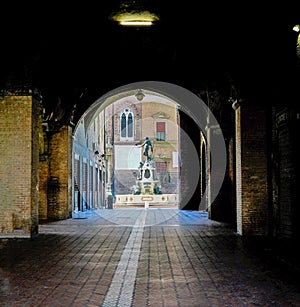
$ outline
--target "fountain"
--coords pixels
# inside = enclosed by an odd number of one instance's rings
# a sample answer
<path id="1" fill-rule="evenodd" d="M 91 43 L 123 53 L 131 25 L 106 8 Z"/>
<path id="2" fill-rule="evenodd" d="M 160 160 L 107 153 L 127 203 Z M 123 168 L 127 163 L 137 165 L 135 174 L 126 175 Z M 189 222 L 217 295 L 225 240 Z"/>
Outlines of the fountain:
<path id="1" fill-rule="evenodd" d="M 135 205 L 144 205 L 146 209 L 152 204 L 178 204 L 178 194 L 166 194 L 162 193 L 161 188 L 159 181 L 156 176 L 156 168 L 155 163 L 152 159 L 153 151 L 153 147 L 150 140 L 147 136 L 145 140 L 141 145 L 136 144 L 136 146 L 143 147 L 144 145 L 144 150 L 143 155 L 146 156 L 146 160 L 144 162 L 140 162 L 138 169 L 139 170 L 138 177 L 136 181 L 136 184 L 133 188 L 132 194 L 128 195 L 116 195 L 116 204 Z M 150 148 L 152 155 L 149 154 Z"/>

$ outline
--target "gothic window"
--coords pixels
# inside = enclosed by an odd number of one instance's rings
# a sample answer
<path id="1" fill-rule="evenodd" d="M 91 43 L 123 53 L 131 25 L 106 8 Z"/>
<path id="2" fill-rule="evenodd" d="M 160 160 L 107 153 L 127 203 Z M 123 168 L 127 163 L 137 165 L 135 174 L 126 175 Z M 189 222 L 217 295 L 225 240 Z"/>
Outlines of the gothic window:
<path id="1" fill-rule="evenodd" d="M 134 138 L 134 118 L 133 114 L 130 109 L 126 108 L 122 113 L 120 117 L 120 129 L 121 131 L 120 136 L 120 140 L 126 141 L 133 140 Z"/>
<path id="2" fill-rule="evenodd" d="M 128 124 L 128 137 L 131 138 L 133 137 L 133 118 L 132 113 L 129 113 L 128 116 L 128 122 L 127 120 Z"/>
<path id="3" fill-rule="evenodd" d="M 126 127 L 127 125 L 126 121 L 127 121 L 125 113 L 123 113 L 121 117 L 121 137 L 124 137 L 122 138 L 126 137 L 126 129 L 127 131 Z"/>

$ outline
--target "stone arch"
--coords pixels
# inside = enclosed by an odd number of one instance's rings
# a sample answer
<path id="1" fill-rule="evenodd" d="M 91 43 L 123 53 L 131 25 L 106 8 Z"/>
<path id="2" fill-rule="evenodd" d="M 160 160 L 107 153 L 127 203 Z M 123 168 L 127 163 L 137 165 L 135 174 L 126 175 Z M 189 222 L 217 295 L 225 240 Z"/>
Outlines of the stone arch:
<path id="1" fill-rule="evenodd" d="M 154 94 L 175 103 L 181 111 L 185 113 L 192 119 L 193 119 L 200 129 L 204 137 L 208 141 L 206 150 L 209 154 L 210 159 L 208 163 L 209 176 L 206 188 L 197 206 L 197 210 L 202 210 L 209 209 L 211 204 L 214 200 L 218 193 L 222 184 L 225 173 L 226 165 L 226 152 L 224 139 L 217 121 L 212 113 L 207 106 L 197 95 L 182 87 L 170 83 L 157 81 L 143 81 L 125 85 L 117 88 L 107 93 L 96 100 L 84 113 L 74 129 L 74 133 L 79 129 L 83 129 L 85 134 L 88 130 L 91 124 L 97 115 L 116 100 L 133 95 L 142 89 L 144 93 Z M 189 176 L 198 181 L 199 172 L 198 168 L 193 167 L 192 162 L 187 160 L 186 164 L 189 170 Z M 188 202 L 191 190 L 186 193 L 184 202 Z M 219 132 L 217 133 L 211 133 L 211 128 Z M 209 117 L 209 123 L 206 122 Z M 188 146 L 193 146 L 193 143 Z"/>

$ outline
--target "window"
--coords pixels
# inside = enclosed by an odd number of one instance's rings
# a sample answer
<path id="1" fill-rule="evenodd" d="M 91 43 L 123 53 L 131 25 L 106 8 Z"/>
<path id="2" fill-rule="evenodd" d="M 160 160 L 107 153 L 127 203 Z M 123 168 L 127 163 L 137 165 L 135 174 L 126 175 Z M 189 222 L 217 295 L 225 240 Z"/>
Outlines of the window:
<path id="1" fill-rule="evenodd" d="M 165 122 L 156 122 L 156 141 L 165 141 L 166 139 L 166 135 Z"/>
<path id="2" fill-rule="evenodd" d="M 134 138 L 134 119 L 133 114 L 130 109 L 126 108 L 123 112 L 120 117 L 120 129 L 121 131 L 120 136 L 120 140 L 126 140 L 126 141 L 135 139 Z"/>

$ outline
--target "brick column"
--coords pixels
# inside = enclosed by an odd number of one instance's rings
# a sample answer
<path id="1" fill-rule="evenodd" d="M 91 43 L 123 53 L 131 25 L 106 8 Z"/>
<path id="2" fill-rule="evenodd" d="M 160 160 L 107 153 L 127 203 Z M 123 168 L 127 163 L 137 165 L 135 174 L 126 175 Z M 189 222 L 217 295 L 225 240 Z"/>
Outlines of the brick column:
<path id="1" fill-rule="evenodd" d="M 262 235 L 264 236 L 268 234 L 268 170 L 267 147 L 267 119 L 268 111 L 262 108 L 250 106 L 242 106 L 236 109 L 236 163 L 237 219 L 237 233 L 243 235 Z"/>
<path id="2" fill-rule="evenodd" d="M 0 99 L 0 203 L 0 237 L 14 238 L 15 237 L 32 237 L 38 233 L 38 181 L 39 151 L 38 126 L 40 106 L 39 99 L 33 98 L 31 91 L 27 91 L 24 95 L 20 95 L 11 93 L 6 93 Z"/>
<path id="3" fill-rule="evenodd" d="M 299 124 L 300 120 L 299 111 L 295 108 L 280 107 L 275 109 L 274 120 L 275 133 L 274 134 L 274 156 L 273 169 L 274 175 L 273 179 L 274 185 L 273 196 L 274 230 L 274 234 L 281 238 L 300 238 L 300 231 L 299 218 L 300 214 L 299 201 L 299 184 L 297 178 L 299 171 Z"/>
<path id="4" fill-rule="evenodd" d="M 62 126 L 57 133 L 52 135 L 49 146 L 50 150 L 50 165 L 48 187 L 47 191 L 48 195 L 48 219 L 52 220 L 56 220 L 70 218 L 72 215 L 72 206 L 71 202 L 72 196 L 71 184 L 72 180 L 71 178 L 72 168 L 72 128 L 68 126 Z"/>

